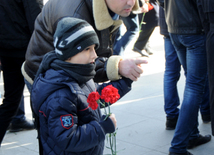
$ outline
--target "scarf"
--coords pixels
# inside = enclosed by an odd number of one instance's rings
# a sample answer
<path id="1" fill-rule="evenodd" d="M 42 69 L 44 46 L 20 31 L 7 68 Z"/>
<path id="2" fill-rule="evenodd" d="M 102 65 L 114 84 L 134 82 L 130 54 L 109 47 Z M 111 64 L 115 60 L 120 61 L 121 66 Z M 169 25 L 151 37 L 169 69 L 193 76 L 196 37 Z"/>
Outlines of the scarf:
<path id="1" fill-rule="evenodd" d="M 80 84 L 85 83 L 91 79 L 93 79 L 95 75 L 95 63 L 93 64 L 74 64 L 60 60 L 57 57 L 55 53 L 55 51 L 51 51 L 44 55 L 43 59 L 40 65 L 36 75 L 35 79 L 40 75 L 38 74 L 44 73 L 49 69 L 51 68 L 55 70 L 62 70 L 66 72 L 67 73 Z"/>

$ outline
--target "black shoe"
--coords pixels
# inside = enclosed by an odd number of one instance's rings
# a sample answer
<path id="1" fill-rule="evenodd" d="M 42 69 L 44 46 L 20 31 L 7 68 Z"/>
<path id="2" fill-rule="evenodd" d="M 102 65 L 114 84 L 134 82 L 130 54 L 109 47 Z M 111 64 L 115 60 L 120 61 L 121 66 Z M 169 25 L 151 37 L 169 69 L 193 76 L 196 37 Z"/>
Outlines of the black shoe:
<path id="1" fill-rule="evenodd" d="M 176 126 L 178 118 L 179 117 L 167 117 L 166 120 L 167 118 L 166 123 L 166 130 L 174 130 Z"/>
<path id="2" fill-rule="evenodd" d="M 169 155 L 193 155 L 193 154 L 187 151 L 186 153 L 177 153 L 169 152 Z"/>
<path id="3" fill-rule="evenodd" d="M 149 55 L 143 50 L 139 50 L 139 49 L 135 47 L 134 46 L 133 51 L 138 53 L 142 56 L 145 57 L 149 57 Z"/>
<path id="4" fill-rule="evenodd" d="M 201 115 L 203 123 L 210 123 L 211 121 L 211 116 L 209 115 Z"/>
<path id="5" fill-rule="evenodd" d="M 24 130 L 30 130 L 35 129 L 34 123 L 26 120 L 26 119 L 20 122 L 15 123 L 11 123 L 9 130 L 11 132 L 18 132 Z"/>
<path id="6" fill-rule="evenodd" d="M 145 48 L 143 49 L 150 55 L 154 54 L 153 53 L 150 46 L 150 42 L 148 41 L 146 44 Z"/>
<path id="7" fill-rule="evenodd" d="M 211 139 L 211 135 L 204 135 L 206 136 L 198 135 L 200 136 L 194 139 L 190 140 L 189 141 L 187 148 L 187 149 L 191 149 L 198 146 L 206 143 L 210 141 Z"/>

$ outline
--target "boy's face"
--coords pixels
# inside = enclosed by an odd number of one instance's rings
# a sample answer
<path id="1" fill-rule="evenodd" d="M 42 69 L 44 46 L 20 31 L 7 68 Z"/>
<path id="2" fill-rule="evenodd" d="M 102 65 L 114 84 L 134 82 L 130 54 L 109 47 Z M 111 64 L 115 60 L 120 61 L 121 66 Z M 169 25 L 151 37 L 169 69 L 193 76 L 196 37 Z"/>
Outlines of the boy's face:
<path id="1" fill-rule="evenodd" d="M 105 0 L 106 3 L 109 9 L 115 13 L 123 17 L 125 17 L 129 16 L 130 12 L 131 14 L 132 9 L 135 4 L 136 0 Z"/>
<path id="2" fill-rule="evenodd" d="M 78 64 L 83 64 L 94 63 L 96 58 L 97 58 L 97 55 L 94 48 L 95 48 L 95 45 L 92 45 L 86 48 L 81 52 L 80 52 L 72 57 L 64 61 L 71 63 Z"/>

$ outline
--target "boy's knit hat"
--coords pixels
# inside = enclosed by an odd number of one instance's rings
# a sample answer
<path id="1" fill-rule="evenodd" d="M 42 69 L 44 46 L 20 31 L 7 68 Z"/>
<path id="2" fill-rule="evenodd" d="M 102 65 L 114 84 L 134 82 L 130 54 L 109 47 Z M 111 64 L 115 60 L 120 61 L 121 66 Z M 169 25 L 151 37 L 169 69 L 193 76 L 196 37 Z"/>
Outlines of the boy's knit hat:
<path id="1" fill-rule="evenodd" d="M 56 30 L 54 36 L 54 45 L 56 54 L 59 59 L 64 61 L 65 60 L 73 56 L 82 51 L 89 46 L 93 45 L 94 43 L 96 46 L 96 50 L 99 46 L 99 40 L 96 33 L 91 25 L 86 22 L 86 21 L 79 19 L 71 17 L 66 17 L 64 18 L 63 18 L 58 22 Z"/>

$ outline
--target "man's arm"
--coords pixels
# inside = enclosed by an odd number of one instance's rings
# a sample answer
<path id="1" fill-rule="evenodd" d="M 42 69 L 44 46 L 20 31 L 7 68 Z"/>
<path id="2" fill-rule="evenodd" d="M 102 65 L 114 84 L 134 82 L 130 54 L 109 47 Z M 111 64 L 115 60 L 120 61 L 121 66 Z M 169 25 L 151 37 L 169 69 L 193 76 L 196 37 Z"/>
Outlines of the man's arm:
<path id="1" fill-rule="evenodd" d="M 119 64 L 119 73 L 120 75 L 130 79 L 134 81 L 138 81 L 137 80 L 143 72 L 143 68 L 142 64 L 147 64 L 148 62 L 148 61 L 142 58 L 131 58 L 129 59 L 125 59 L 120 61 Z"/>
<path id="2" fill-rule="evenodd" d="M 94 81 L 98 83 L 99 82 L 104 82 L 109 80 L 113 81 L 117 80 L 121 78 L 121 76 L 131 79 L 133 81 L 137 81 L 137 80 L 143 72 L 142 64 L 147 64 L 148 62 L 149 61 L 142 59 L 144 58 L 138 58 L 122 59 L 122 57 L 118 56 L 112 56 L 108 58 L 104 57 L 100 57 L 97 59 L 96 60 L 96 74 L 94 78 Z"/>

